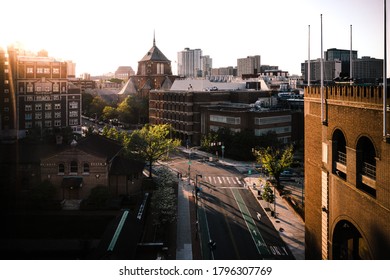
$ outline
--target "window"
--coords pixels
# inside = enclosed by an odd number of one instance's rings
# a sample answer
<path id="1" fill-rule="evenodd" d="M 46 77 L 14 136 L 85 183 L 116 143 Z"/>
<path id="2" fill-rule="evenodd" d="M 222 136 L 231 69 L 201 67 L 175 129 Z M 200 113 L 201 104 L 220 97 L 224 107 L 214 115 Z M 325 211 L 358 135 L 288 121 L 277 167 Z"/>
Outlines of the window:
<path id="1" fill-rule="evenodd" d="M 32 105 L 25 105 L 25 111 L 32 111 Z"/>
<path id="2" fill-rule="evenodd" d="M 376 150 L 374 145 L 368 137 L 363 136 L 358 139 L 356 150 L 356 166 L 357 182 L 356 184 L 357 188 L 374 197 L 376 197 Z"/>
<path id="3" fill-rule="evenodd" d="M 83 166 L 83 173 L 89 173 L 90 172 L 90 168 L 88 163 L 84 163 Z"/>
<path id="4" fill-rule="evenodd" d="M 36 86 L 36 91 L 40 92 L 41 90 L 42 92 L 42 87 L 40 86 Z"/>
<path id="5" fill-rule="evenodd" d="M 57 118 L 61 118 L 61 112 L 55 112 L 54 114 L 54 118 L 59 119 Z"/>
<path id="6" fill-rule="evenodd" d="M 256 116 L 255 120 L 255 124 L 258 125 L 264 125 L 271 124 L 282 123 L 291 122 L 291 115 L 285 115 L 281 116 L 265 117 L 257 118 Z"/>
<path id="7" fill-rule="evenodd" d="M 35 119 L 37 120 L 38 119 L 42 119 L 42 113 L 35 113 Z"/>
<path id="8" fill-rule="evenodd" d="M 27 129 L 32 128 L 32 122 L 25 122 L 25 128 Z"/>
<path id="9" fill-rule="evenodd" d="M 51 110 L 52 108 L 52 104 L 50 103 L 45 103 L 45 110 Z"/>
<path id="10" fill-rule="evenodd" d="M 78 119 L 70 119 L 69 121 L 69 125 L 78 125 L 79 124 Z"/>
<path id="11" fill-rule="evenodd" d="M 4 112 L 9 112 L 9 107 L 4 107 Z"/>
<path id="12" fill-rule="evenodd" d="M 60 127 L 61 125 L 61 120 L 55 120 L 54 123 L 55 128 L 56 127 Z"/>
<path id="13" fill-rule="evenodd" d="M 75 101 L 69 103 L 69 109 L 77 109 L 78 107 L 78 102 L 73 102 Z"/>
<path id="14" fill-rule="evenodd" d="M 61 104 L 60 103 L 56 103 L 54 106 L 55 109 L 57 110 L 61 109 Z"/>
<path id="15" fill-rule="evenodd" d="M 59 92 L 59 85 L 57 84 L 53 84 L 53 92 Z"/>
<path id="16" fill-rule="evenodd" d="M 5 80 L 4 82 L 5 84 L 9 84 L 9 80 Z"/>
<path id="17" fill-rule="evenodd" d="M 4 69 L 4 73 L 9 73 L 9 69 Z"/>
<path id="18" fill-rule="evenodd" d="M 39 104 L 35 104 L 35 110 L 38 111 L 42 110 L 42 104 L 38 103 Z"/>
<path id="19" fill-rule="evenodd" d="M 25 120 L 32 120 L 32 114 L 30 113 L 26 113 L 25 116 Z"/>
<path id="20" fill-rule="evenodd" d="M 33 85 L 29 84 L 27 86 L 27 92 L 33 92 Z"/>
<path id="21" fill-rule="evenodd" d="M 240 124 L 241 117 L 232 117 L 222 116 L 214 115 L 210 115 L 210 121 L 223 123 L 232 124 Z"/>
<path id="22" fill-rule="evenodd" d="M 65 165 L 62 163 L 61 162 L 58 166 L 58 173 L 60 174 L 64 174 L 65 172 Z"/>
<path id="23" fill-rule="evenodd" d="M 52 122 L 50 121 L 45 121 L 45 127 L 52 127 Z"/>
<path id="24" fill-rule="evenodd" d="M 4 89 L 4 93 L 7 93 L 5 94 L 9 93 L 9 89 Z"/>
<path id="25" fill-rule="evenodd" d="M 78 117 L 78 111 L 70 111 L 69 113 L 69 117 Z"/>
<path id="26" fill-rule="evenodd" d="M 31 67 L 27 67 L 26 72 L 30 74 L 33 73 L 33 68 Z"/>
<path id="27" fill-rule="evenodd" d="M 333 164 L 332 166 L 334 175 L 335 174 L 346 181 L 347 175 L 347 169 L 346 167 L 347 163 L 346 144 L 346 140 L 344 135 L 342 131 L 338 129 L 336 129 L 332 137 L 332 160 Z"/>
<path id="28" fill-rule="evenodd" d="M 50 68 L 44 68 L 44 73 L 46 74 L 50 74 Z"/>
<path id="29" fill-rule="evenodd" d="M 78 166 L 77 161 L 71 161 L 70 166 L 70 173 L 77 173 L 78 171 Z"/>
<path id="30" fill-rule="evenodd" d="M 59 70 L 60 72 L 59 68 L 53 68 L 52 72 L 53 70 L 53 74 L 59 74 Z"/>
<path id="31" fill-rule="evenodd" d="M 43 68 L 37 68 L 37 72 L 38 74 L 42 74 L 43 72 Z"/>
<path id="32" fill-rule="evenodd" d="M 291 126 L 285 126 L 281 127 L 275 127 L 260 129 L 255 129 L 255 136 L 260 136 L 268 133 L 269 132 L 276 132 L 274 133 L 279 134 L 290 133 L 291 131 Z"/>
<path id="33" fill-rule="evenodd" d="M 8 98 L 4 98 L 4 103 L 9 103 L 9 98 L 7 97 Z"/>

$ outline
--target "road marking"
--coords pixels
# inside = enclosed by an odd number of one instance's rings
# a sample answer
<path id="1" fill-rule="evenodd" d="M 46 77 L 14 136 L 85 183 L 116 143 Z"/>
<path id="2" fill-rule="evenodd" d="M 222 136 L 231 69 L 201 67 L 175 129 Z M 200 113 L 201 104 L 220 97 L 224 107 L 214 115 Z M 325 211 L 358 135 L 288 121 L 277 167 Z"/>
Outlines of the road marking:
<path id="1" fill-rule="evenodd" d="M 253 240 L 260 255 L 270 255 L 270 252 L 260 232 L 256 226 L 255 227 L 255 222 L 250 214 L 250 213 L 242 197 L 237 189 L 231 189 L 232 193 L 236 201 L 237 205 L 238 205 L 243 218 L 251 235 Z"/>
<path id="2" fill-rule="evenodd" d="M 235 177 L 238 183 L 238 184 L 242 185 L 242 183 L 238 177 Z"/>
<path id="3" fill-rule="evenodd" d="M 227 180 L 230 185 L 231 183 L 229 177 L 226 177 Z"/>
<path id="4" fill-rule="evenodd" d="M 220 184 L 222 184 L 222 181 L 220 177 L 218 175 L 217 179 L 218 178 Z"/>

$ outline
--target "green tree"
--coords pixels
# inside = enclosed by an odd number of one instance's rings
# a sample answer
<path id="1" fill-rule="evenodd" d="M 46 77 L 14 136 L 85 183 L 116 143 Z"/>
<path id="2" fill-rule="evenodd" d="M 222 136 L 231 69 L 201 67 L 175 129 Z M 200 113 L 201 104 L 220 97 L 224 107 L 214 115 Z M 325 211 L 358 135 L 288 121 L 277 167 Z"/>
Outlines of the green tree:
<path id="1" fill-rule="evenodd" d="M 262 195 L 263 200 L 269 203 L 273 203 L 275 198 L 274 194 L 272 190 L 268 181 L 267 181 L 264 187 Z"/>
<path id="2" fill-rule="evenodd" d="M 92 116 L 98 118 L 102 115 L 103 110 L 107 104 L 100 96 L 95 96 L 90 104 L 89 109 L 90 116 Z"/>
<path id="3" fill-rule="evenodd" d="M 201 146 L 202 150 L 209 152 L 212 152 L 213 150 L 212 143 L 216 143 L 218 138 L 218 134 L 216 132 L 212 131 L 207 134 L 204 134 L 201 139 Z"/>
<path id="4" fill-rule="evenodd" d="M 142 129 L 133 131 L 133 133 L 128 137 L 124 138 L 124 144 L 126 151 L 129 156 L 134 158 L 143 160 L 149 164 L 149 177 L 152 177 L 152 166 L 154 162 L 161 159 L 169 152 L 173 151 L 180 145 L 180 141 L 177 139 L 170 139 L 169 136 L 171 127 L 167 124 L 161 124 L 159 125 L 145 125 Z"/>
<path id="5" fill-rule="evenodd" d="M 257 158 L 257 162 L 262 164 L 262 165 L 268 172 L 272 176 L 273 176 L 277 184 L 277 187 L 280 188 L 280 174 L 289 167 L 290 167 L 293 162 L 293 146 L 289 146 L 284 149 L 278 149 L 270 147 L 260 149 L 255 151 L 255 154 Z"/>
<path id="6" fill-rule="evenodd" d="M 158 189 L 154 191 L 151 202 L 153 219 L 153 224 L 157 226 L 164 226 L 171 223 L 175 221 L 177 217 L 176 204 L 176 196 L 174 186 L 177 185 L 177 179 L 167 167 L 161 167 L 156 170 L 156 175 L 154 178 Z"/>
<path id="7" fill-rule="evenodd" d="M 113 119 L 118 117 L 118 113 L 116 109 L 114 107 L 110 106 L 106 106 L 103 108 L 102 115 L 103 119 L 106 120 Z"/>

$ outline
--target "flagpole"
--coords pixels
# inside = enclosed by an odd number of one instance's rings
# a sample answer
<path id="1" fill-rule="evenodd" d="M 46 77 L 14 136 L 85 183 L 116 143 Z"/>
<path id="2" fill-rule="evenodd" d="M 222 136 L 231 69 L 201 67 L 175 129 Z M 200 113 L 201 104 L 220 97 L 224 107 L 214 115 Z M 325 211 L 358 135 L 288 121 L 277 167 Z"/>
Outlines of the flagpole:
<path id="1" fill-rule="evenodd" d="M 310 25 L 308 25 L 308 72 L 307 70 L 308 76 L 308 86 L 310 86 L 311 75 L 310 66 Z"/>
<path id="2" fill-rule="evenodd" d="M 323 123 L 325 122 L 324 117 L 324 92 L 323 94 L 324 88 L 324 71 L 323 52 L 323 30 L 322 17 L 322 13 L 321 15 L 321 56 L 320 65 L 321 83 L 321 120 Z"/>
<path id="3" fill-rule="evenodd" d="M 384 51 L 383 72 L 383 137 L 384 141 L 387 141 L 388 134 L 387 131 L 387 125 L 386 121 L 387 113 L 387 65 L 387 21 L 386 0 L 384 0 Z"/>
<path id="4" fill-rule="evenodd" d="M 352 77 L 353 79 L 353 69 L 352 52 L 352 25 L 350 25 L 350 74 L 349 76 L 350 80 L 350 84 L 351 86 L 353 82 Z"/>

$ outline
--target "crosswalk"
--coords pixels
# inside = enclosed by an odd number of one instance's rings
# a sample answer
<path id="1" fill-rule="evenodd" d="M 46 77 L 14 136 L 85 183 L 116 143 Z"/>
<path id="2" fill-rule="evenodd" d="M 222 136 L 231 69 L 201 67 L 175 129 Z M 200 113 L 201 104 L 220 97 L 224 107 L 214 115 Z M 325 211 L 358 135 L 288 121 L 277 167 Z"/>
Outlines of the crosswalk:
<path id="1" fill-rule="evenodd" d="M 218 186 L 218 185 L 233 186 L 242 186 L 244 185 L 242 181 L 239 177 L 229 176 L 203 176 L 202 180 L 210 184 Z"/>

